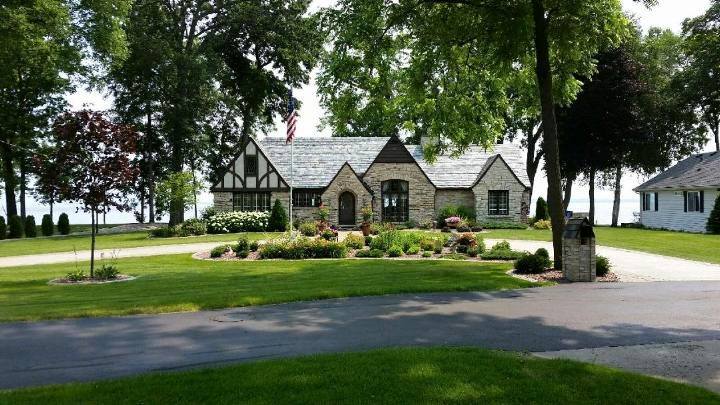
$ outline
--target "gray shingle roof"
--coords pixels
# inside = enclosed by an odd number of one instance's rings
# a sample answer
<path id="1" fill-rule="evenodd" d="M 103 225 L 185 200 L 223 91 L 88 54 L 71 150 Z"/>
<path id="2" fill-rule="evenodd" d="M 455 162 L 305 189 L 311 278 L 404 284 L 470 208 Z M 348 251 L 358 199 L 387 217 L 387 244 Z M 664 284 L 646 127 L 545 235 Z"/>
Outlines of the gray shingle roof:
<path id="1" fill-rule="evenodd" d="M 346 161 L 358 174 L 362 176 L 388 141 L 388 137 L 355 137 L 351 138 L 331 137 L 297 137 L 294 142 L 295 188 L 322 188 L 327 186 Z M 468 188 L 473 186 L 488 160 L 499 153 L 524 185 L 530 187 L 525 167 L 525 154 L 518 146 L 510 144 L 500 144 L 490 151 L 478 146 L 471 146 L 463 155 L 456 158 L 449 156 L 439 156 L 433 165 L 424 160 L 421 145 L 404 145 L 437 188 Z M 286 145 L 284 137 L 266 137 L 258 142 L 262 149 L 286 181 L 290 179 L 290 146 Z"/>
<path id="2" fill-rule="evenodd" d="M 408 149 L 420 166 L 438 188 L 465 188 L 472 187 L 477 180 L 480 173 L 484 171 L 486 163 L 495 155 L 500 154 L 514 173 L 527 188 L 530 184 L 525 165 L 525 152 L 515 145 L 511 144 L 500 144 L 489 150 L 479 146 L 472 146 L 467 149 L 464 154 L 458 157 L 453 157 L 448 155 L 438 156 L 433 164 L 428 163 L 423 157 L 421 145 L 405 145 Z"/>
<path id="3" fill-rule="evenodd" d="M 644 191 L 668 189 L 711 188 L 720 187 L 720 152 L 710 152 L 691 156 L 681 161 L 674 166 L 663 172 L 637 187 L 634 191 Z"/>

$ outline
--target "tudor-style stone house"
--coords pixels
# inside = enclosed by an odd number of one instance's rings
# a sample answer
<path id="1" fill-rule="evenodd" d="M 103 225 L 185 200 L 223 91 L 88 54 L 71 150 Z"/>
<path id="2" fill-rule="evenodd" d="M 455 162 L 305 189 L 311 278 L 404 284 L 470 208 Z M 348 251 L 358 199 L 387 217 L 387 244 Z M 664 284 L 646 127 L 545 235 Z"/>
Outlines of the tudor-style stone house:
<path id="1" fill-rule="evenodd" d="M 425 161 L 421 145 L 406 145 L 397 137 L 365 137 L 343 138 L 294 138 L 294 187 L 292 199 L 294 218 L 314 219 L 321 203 L 330 210 L 330 222 L 335 225 L 352 227 L 361 224 L 361 209 L 365 206 L 373 207 L 376 221 L 399 223 L 411 221 L 420 224 L 431 223 L 442 208 L 449 205 L 473 207 L 478 221 L 508 221 L 523 222 L 527 220 L 530 202 L 529 183 L 526 173 L 523 153 L 517 146 L 508 144 L 495 145 L 492 151 L 473 145 L 460 157 L 440 156 L 432 163 Z M 290 176 L 291 170 L 290 147 L 283 138 L 268 137 L 261 140 L 247 138 L 219 182 L 211 188 L 216 209 L 223 211 L 268 211 L 276 199 L 280 200 L 287 210 L 290 199 Z"/>

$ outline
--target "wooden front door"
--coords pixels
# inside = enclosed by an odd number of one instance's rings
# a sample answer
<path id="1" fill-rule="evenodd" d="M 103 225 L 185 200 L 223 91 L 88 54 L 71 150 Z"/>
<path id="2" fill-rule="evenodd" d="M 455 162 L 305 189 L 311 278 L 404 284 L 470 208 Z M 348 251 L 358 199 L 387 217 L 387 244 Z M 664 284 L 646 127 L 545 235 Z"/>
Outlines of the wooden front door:
<path id="1" fill-rule="evenodd" d="M 350 192 L 346 191 L 340 195 L 339 200 L 339 221 L 338 221 L 340 225 L 355 225 L 355 196 Z"/>

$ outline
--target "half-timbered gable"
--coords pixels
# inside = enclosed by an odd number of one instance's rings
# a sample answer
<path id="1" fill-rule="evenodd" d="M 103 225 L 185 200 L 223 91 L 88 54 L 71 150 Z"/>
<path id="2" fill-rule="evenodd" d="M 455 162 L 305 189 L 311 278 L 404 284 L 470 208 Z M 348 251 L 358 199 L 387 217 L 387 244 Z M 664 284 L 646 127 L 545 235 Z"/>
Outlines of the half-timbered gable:
<path id="1" fill-rule="evenodd" d="M 289 190 L 289 185 L 278 171 L 259 145 L 253 138 L 247 138 L 243 145 L 242 150 L 234 159 L 229 166 L 218 183 L 217 182 L 211 191 L 217 192 L 228 191 L 285 191 Z"/>

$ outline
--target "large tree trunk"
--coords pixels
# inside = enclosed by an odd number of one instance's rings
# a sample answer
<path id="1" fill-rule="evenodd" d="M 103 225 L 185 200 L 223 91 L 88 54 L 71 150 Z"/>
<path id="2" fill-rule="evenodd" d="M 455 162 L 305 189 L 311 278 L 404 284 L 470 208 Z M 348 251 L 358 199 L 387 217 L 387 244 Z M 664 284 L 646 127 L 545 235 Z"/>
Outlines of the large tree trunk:
<path id="1" fill-rule="evenodd" d="M 148 209 L 149 223 L 155 223 L 155 190 L 154 175 L 152 175 L 148 190 Z"/>
<path id="2" fill-rule="evenodd" d="M 54 222 L 54 204 L 53 200 L 50 200 L 49 205 L 49 214 L 52 221 Z"/>
<path id="3" fill-rule="evenodd" d="M 589 201 L 590 205 L 589 212 L 589 219 L 591 224 L 595 225 L 595 181 L 596 173 L 595 169 L 591 169 L 589 175 Z"/>
<path id="4" fill-rule="evenodd" d="M 20 189 L 20 214 L 21 218 L 25 219 L 26 215 L 26 202 L 27 180 L 27 173 L 24 157 L 22 157 L 20 164 L 20 185 L 19 183 Z"/>
<path id="5" fill-rule="evenodd" d="M 718 121 L 715 124 L 715 129 L 713 130 L 714 134 L 715 141 L 716 147 L 716 151 L 720 151 L 720 120 L 716 120 Z"/>
<path id="6" fill-rule="evenodd" d="M 569 204 L 571 199 L 572 193 L 573 184 L 575 179 L 574 177 L 571 177 L 566 179 L 564 188 L 563 205 L 563 210 L 564 212 L 568 210 Z"/>
<path id="7" fill-rule="evenodd" d="M 555 269 L 562 269 L 562 237 L 565 225 L 561 194 L 561 180 L 557 126 L 554 107 L 552 76 L 548 38 L 546 13 L 542 0 L 533 0 L 534 34 L 536 57 L 536 72 L 541 104 L 544 139 L 544 146 L 546 162 L 545 166 L 548 182 L 548 202 L 552 225 Z"/>
<path id="8" fill-rule="evenodd" d="M 3 142 L 0 142 L 0 152 L 2 155 L 2 171 L 5 188 L 6 213 L 9 218 L 17 215 L 16 194 L 15 196 L 16 178 L 13 163 L 12 152 L 9 145 Z"/>
<path id="9" fill-rule="evenodd" d="M 536 131 L 534 125 L 526 129 L 527 144 L 526 165 L 526 169 L 530 183 L 530 200 L 531 202 L 534 189 L 534 185 L 535 179 L 540 162 L 544 153 L 541 148 L 536 154 L 537 146 L 537 142 L 542 134 L 542 125 Z"/>
<path id="10" fill-rule="evenodd" d="M 615 178 L 614 191 L 614 199 L 613 204 L 611 226 L 613 227 L 618 227 L 621 193 L 621 187 L 622 169 L 621 165 L 616 168 Z"/>

